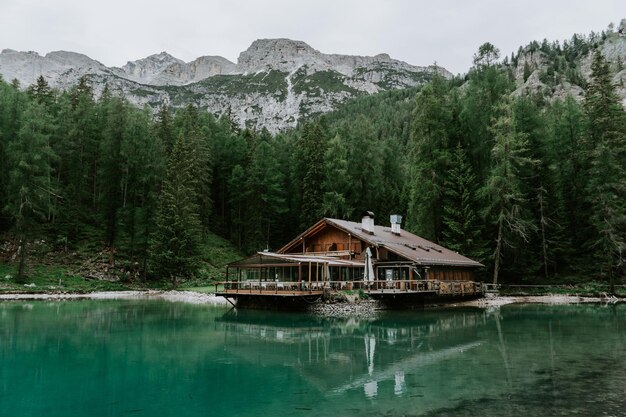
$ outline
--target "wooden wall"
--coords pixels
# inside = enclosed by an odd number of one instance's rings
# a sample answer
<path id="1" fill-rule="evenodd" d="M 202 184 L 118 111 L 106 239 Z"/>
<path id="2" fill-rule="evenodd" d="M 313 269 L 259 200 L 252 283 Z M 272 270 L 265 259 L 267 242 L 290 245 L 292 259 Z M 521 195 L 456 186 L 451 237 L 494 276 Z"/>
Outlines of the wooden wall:
<path id="1" fill-rule="evenodd" d="M 455 269 L 447 268 L 434 267 L 428 270 L 428 279 L 443 281 L 473 281 L 473 271 L 468 268 L 463 269 L 459 268 Z"/>
<path id="2" fill-rule="evenodd" d="M 361 241 L 352 237 L 351 240 L 347 233 L 330 226 L 328 226 L 323 229 L 312 236 L 306 237 L 304 239 L 304 252 L 320 252 L 341 251 L 352 250 L 356 254 L 360 254 L 363 246 Z M 302 243 L 290 249 L 288 253 L 302 253 L 303 249 Z"/>

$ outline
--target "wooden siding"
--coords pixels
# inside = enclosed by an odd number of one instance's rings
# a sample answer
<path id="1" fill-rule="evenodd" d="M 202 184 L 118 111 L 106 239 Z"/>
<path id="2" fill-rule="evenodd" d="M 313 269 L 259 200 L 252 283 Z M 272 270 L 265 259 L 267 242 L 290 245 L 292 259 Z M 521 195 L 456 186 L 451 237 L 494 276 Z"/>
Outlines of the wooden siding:
<path id="1" fill-rule="evenodd" d="M 433 268 L 428 271 L 428 279 L 440 281 L 473 281 L 473 271 L 466 269 L 453 269 Z"/>
<path id="2" fill-rule="evenodd" d="M 345 232 L 334 227 L 327 226 L 312 236 L 303 237 L 304 245 L 295 245 L 289 249 L 286 253 L 310 253 L 317 252 L 352 251 L 357 255 L 361 253 L 363 247 L 362 242 L 358 239 L 350 236 Z"/>

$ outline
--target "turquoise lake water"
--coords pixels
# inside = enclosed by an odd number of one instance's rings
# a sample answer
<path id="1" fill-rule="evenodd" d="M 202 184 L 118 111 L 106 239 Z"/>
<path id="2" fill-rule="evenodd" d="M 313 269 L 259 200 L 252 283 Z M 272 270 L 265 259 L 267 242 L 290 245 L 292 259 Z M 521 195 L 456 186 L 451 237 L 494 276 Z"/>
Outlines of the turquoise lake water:
<path id="1" fill-rule="evenodd" d="M 626 306 L 506 306 L 499 309 L 451 309 L 385 313 L 370 319 L 325 319 L 311 315 L 245 311 L 235 312 L 221 307 L 150 301 L 76 301 L 68 302 L 0 302 L 0 416 L 360 416 L 485 416 L 626 415 Z"/>

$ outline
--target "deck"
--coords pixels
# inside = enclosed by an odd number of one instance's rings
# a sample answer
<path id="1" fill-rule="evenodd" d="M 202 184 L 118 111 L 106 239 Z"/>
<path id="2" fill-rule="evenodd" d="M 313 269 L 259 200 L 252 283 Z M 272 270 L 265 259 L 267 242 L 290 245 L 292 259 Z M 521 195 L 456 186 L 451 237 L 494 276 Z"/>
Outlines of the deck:
<path id="1" fill-rule="evenodd" d="M 420 294 L 438 296 L 475 296 L 483 293 L 483 287 L 481 283 L 469 281 L 401 280 L 387 280 L 366 281 L 361 280 L 357 281 L 298 282 L 256 281 L 230 281 L 224 282 L 224 290 L 215 294 L 217 295 L 233 299 L 249 296 L 300 297 L 322 296 L 325 292 L 344 291 L 360 291 L 375 298 L 391 295 L 415 295 Z"/>

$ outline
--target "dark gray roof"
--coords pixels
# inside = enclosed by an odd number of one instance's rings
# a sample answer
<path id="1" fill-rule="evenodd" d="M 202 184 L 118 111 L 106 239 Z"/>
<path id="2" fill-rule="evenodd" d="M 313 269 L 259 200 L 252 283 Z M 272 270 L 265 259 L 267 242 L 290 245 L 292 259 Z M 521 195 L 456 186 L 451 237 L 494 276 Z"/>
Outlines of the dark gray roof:
<path id="1" fill-rule="evenodd" d="M 373 235 L 363 231 L 360 223 L 337 219 L 325 218 L 326 223 L 333 225 L 374 246 L 383 247 L 403 257 L 422 265 L 440 265 L 480 267 L 482 264 L 457 253 L 444 247 L 404 230 L 398 235 L 392 233 L 390 228 L 385 226 L 375 225 Z"/>

